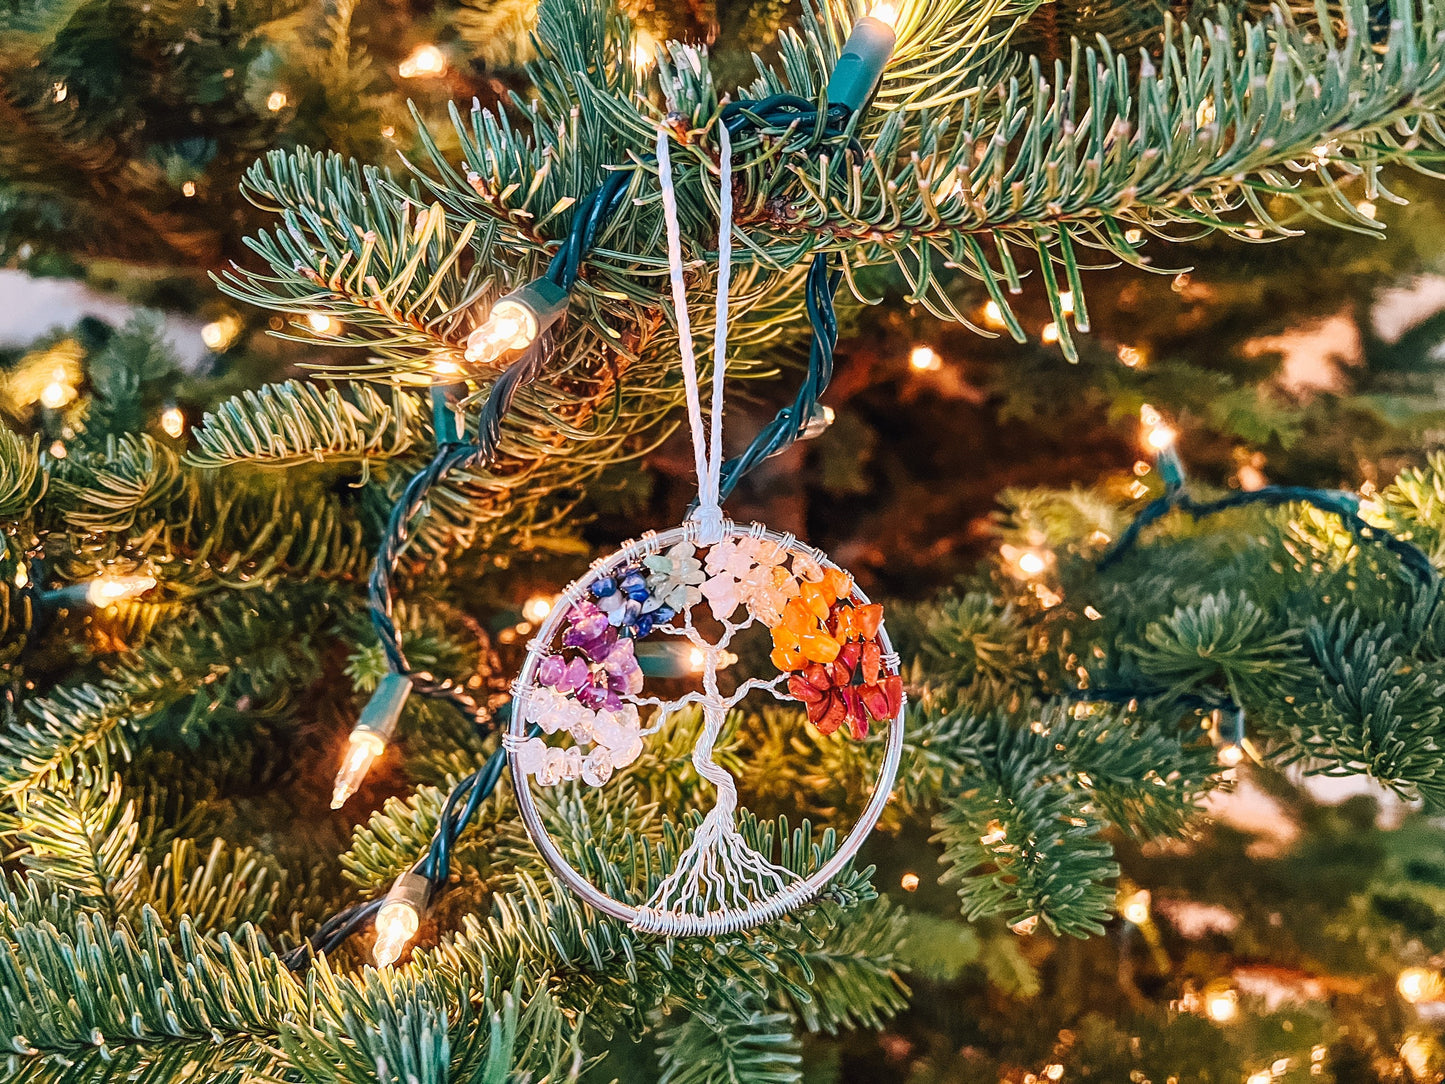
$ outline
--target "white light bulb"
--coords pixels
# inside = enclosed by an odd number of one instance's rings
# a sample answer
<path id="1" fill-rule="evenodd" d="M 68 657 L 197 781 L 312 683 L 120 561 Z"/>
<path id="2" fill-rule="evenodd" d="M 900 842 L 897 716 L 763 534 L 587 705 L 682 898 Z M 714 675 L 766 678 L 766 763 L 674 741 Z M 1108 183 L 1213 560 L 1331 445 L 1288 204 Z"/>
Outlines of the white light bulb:
<path id="1" fill-rule="evenodd" d="M 638 29 L 635 34 L 631 46 L 631 58 L 634 67 L 640 71 L 646 70 L 654 64 L 656 57 L 657 41 L 646 29 Z"/>
<path id="2" fill-rule="evenodd" d="M 183 196 L 190 198 L 194 197 L 197 193 L 197 186 L 194 181 L 187 181 L 182 184 L 181 189 Z"/>
<path id="3" fill-rule="evenodd" d="M 1042 573 L 1047 567 L 1047 562 L 1044 556 L 1035 551 L 1026 551 L 1019 555 L 1017 562 L 1020 571 L 1029 576 L 1036 576 Z"/>
<path id="4" fill-rule="evenodd" d="M 359 788 L 375 761 L 386 749 L 386 740 L 370 730 L 354 730 L 349 737 L 348 748 L 335 780 L 331 805 L 331 809 L 339 809 Z"/>
<path id="5" fill-rule="evenodd" d="M 1238 1013 L 1238 993 L 1232 989 L 1219 989 L 1207 993 L 1205 999 L 1205 1011 L 1207 1016 L 1217 1023 L 1226 1023 L 1233 1019 Z"/>
<path id="6" fill-rule="evenodd" d="M 466 344 L 465 357 L 468 362 L 488 364 L 505 352 L 519 350 L 529 345 L 537 336 L 539 329 L 536 314 L 519 302 L 504 299 L 497 302 L 485 322 L 469 334 Z"/>
<path id="7" fill-rule="evenodd" d="M 388 967 L 396 961 L 417 933 L 420 922 L 420 914 L 410 902 L 403 900 L 393 900 L 386 903 L 377 913 L 376 924 L 377 937 L 373 951 L 377 967 Z"/>
<path id="8" fill-rule="evenodd" d="M 1000 305 L 995 300 L 988 300 L 983 307 L 983 318 L 985 323 L 992 327 L 999 328 L 1005 326 L 1002 310 Z"/>
<path id="9" fill-rule="evenodd" d="M 1059 297 L 1060 305 L 1060 311 L 1067 315 L 1072 315 L 1075 311 L 1075 299 L 1073 291 L 1065 291 L 1060 293 Z"/>
<path id="10" fill-rule="evenodd" d="M 1397 990 L 1403 999 L 1411 1003 L 1433 1000 L 1445 993 L 1445 978 L 1428 968 L 1415 966 L 1402 970 L 1397 980 Z"/>
<path id="11" fill-rule="evenodd" d="M 173 405 L 166 408 L 161 415 L 160 424 L 164 432 L 174 438 L 179 438 L 185 430 L 185 415 L 179 408 Z"/>
<path id="12" fill-rule="evenodd" d="M 157 580 L 148 574 L 122 576 L 101 576 L 89 582 L 86 592 L 87 599 L 92 605 L 105 606 L 121 599 L 138 596 L 156 586 Z"/>
<path id="13" fill-rule="evenodd" d="M 1051 321 L 1042 328 L 1040 335 L 1041 341 L 1046 344 L 1053 344 L 1059 341 L 1060 333 L 1057 323 Z"/>
<path id="14" fill-rule="evenodd" d="M 311 330 L 318 334 L 336 334 L 340 329 L 340 323 L 332 316 L 321 313 L 311 313 L 306 317 L 306 321 Z"/>
<path id="15" fill-rule="evenodd" d="M 1149 920 L 1152 900 L 1151 893 L 1146 889 L 1141 889 L 1134 892 L 1123 901 L 1120 911 L 1123 917 L 1129 922 L 1137 926 L 1142 925 Z"/>
<path id="16" fill-rule="evenodd" d="M 1226 767 L 1235 767 L 1242 763 L 1245 757 L 1244 751 L 1238 743 L 1230 742 L 1220 747 L 1217 756 L 1219 763 Z"/>
<path id="17" fill-rule="evenodd" d="M 1171 447 L 1177 438 L 1177 432 L 1164 422 L 1163 416 L 1148 403 L 1141 405 L 1140 414 L 1143 430 L 1143 441 L 1148 447 L 1157 452 L 1161 452 Z"/>
<path id="18" fill-rule="evenodd" d="M 896 27 L 898 15 L 897 7 L 890 3 L 878 4 L 868 11 L 868 16 L 891 27 Z"/>
<path id="19" fill-rule="evenodd" d="M 278 112 L 286 107 L 288 103 L 288 96 L 283 92 L 278 90 L 270 93 L 267 99 L 266 104 L 268 110 L 274 112 Z"/>
<path id="20" fill-rule="evenodd" d="M 706 661 L 705 653 L 699 647 L 693 647 L 689 650 L 688 659 L 688 665 L 691 671 L 695 673 L 700 673 L 703 671 Z"/>
<path id="21" fill-rule="evenodd" d="M 528 622 L 538 624 L 546 618 L 552 609 L 553 603 L 551 598 L 545 595 L 538 594 L 530 597 L 525 601 L 521 609 L 522 616 Z"/>
<path id="22" fill-rule="evenodd" d="M 1153 450 L 1162 451 L 1173 445 L 1177 437 L 1177 432 L 1170 427 L 1162 424 L 1150 428 L 1146 433 L 1146 442 Z"/>
<path id="23" fill-rule="evenodd" d="M 920 345 L 913 348 L 911 352 L 909 361 L 912 368 L 917 371 L 922 372 L 938 371 L 942 366 L 942 358 L 932 347 L 925 345 Z"/>
<path id="24" fill-rule="evenodd" d="M 399 64 L 398 73 L 402 78 L 414 78 L 440 75 L 446 68 L 446 56 L 436 45 L 427 43 L 419 46 Z"/>
<path id="25" fill-rule="evenodd" d="M 43 406 L 49 409 L 58 409 L 74 398 L 74 389 L 59 380 L 53 380 L 45 385 L 40 394 L 40 401 Z"/>

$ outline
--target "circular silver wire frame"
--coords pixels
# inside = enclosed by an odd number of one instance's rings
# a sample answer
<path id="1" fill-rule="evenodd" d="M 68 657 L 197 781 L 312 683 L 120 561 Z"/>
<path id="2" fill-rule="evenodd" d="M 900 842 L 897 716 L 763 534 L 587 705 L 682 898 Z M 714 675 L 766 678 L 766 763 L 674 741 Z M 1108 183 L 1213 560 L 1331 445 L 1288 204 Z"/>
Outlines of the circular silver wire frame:
<path id="1" fill-rule="evenodd" d="M 530 689 L 537 666 L 571 607 L 587 595 L 588 585 L 599 576 L 683 541 L 697 542 L 699 524 L 690 521 L 663 532 L 647 532 L 610 556 L 593 561 L 588 574 L 574 581 L 561 595 L 529 644 L 527 656 L 513 688 L 514 706 L 505 742 L 519 812 L 527 831 L 549 866 L 568 888 L 595 909 L 626 922 L 639 931 L 691 936 L 727 934 L 771 921 L 815 897 L 852 860 L 878 820 L 890 796 L 901 758 L 906 695 L 890 725 L 883 765 L 870 800 L 831 858 L 809 876 L 792 883 L 746 910 L 697 915 L 665 914 L 612 899 L 580 874 L 566 860 L 542 822 L 527 775 L 518 771 L 519 746 L 526 736 L 526 691 Z M 746 536 L 771 539 L 793 555 L 807 555 L 824 567 L 839 568 L 824 552 L 802 545 L 792 534 L 779 534 L 755 522 L 745 529 L 725 520 L 721 539 Z M 897 673 L 900 663 L 882 624 L 878 633 L 886 668 Z M 869 600 L 856 586 L 853 594 L 866 604 Z"/>

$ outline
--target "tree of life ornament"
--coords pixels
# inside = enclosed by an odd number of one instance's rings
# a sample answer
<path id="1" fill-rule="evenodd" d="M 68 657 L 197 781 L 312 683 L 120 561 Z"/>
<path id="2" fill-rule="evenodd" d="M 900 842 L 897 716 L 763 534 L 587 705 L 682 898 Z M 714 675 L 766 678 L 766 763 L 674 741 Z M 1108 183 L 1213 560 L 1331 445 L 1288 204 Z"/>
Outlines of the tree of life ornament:
<path id="1" fill-rule="evenodd" d="M 506 739 L 520 814 L 538 849 L 562 882 L 588 903 L 642 931 L 672 935 L 716 935 L 745 929 L 781 916 L 817 895 L 855 855 L 888 801 L 902 751 L 904 701 L 898 663 L 881 621 L 881 607 L 871 603 L 824 554 L 756 524 L 744 528 L 725 521 L 719 541 L 698 548 L 699 524 L 694 521 L 663 533 L 650 533 L 594 564 L 587 575 L 567 587 L 532 642 L 514 689 L 514 709 Z M 803 878 L 750 847 L 738 829 L 737 781 L 712 756 L 730 710 L 758 690 L 782 701 L 800 701 L 819 729 L 863 737 L 870 723 L 887 727 L 885 751 L 873 792 L 858 819 L 829 860 Z M 672 713 L 695 705 L 703 717 L 690 759 L 716 796 L 676 863 L 644 903 L 614 898 L 586 879 L 566 860 L 540 817 L 532 788 L 576 780 L 599 787 L 638 756 L 647 738 L 658 733 Z M 702 654 L 701 687 L 672 699 L 648 695 L 633 667 L 636 642 L 657 636 L 678 637 Z M 770 630 L 779 672 L 772 678 L 749 677 L 724 696 L 718 681 L 719 662 L 738 634 L 758 624 Z M 710 639 L 694 618 L 694 610 L 709 611 L 720 633 Z M 609 635 L 593 611 L 605 614 Z M 533 726 L 548 736 L 527 736 Z"/>

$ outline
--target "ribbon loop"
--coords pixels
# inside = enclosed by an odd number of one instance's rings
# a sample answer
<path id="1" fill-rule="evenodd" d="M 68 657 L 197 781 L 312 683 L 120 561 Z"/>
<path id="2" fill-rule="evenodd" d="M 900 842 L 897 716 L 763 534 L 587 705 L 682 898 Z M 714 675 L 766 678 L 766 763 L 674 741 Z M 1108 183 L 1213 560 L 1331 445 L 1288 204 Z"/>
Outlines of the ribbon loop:
<path id="1" fill-rule="evenodd" d="M 711 546 L 721 539 L 724 519 L 720 504 L 720 481 L 723 458 L 722 427 L 728 322 L 728 296 L 731 276 L 733 215 L 731 147 L 729 130 L 721 122 L 717 125 L 720 162 L 720 214 L 710 424 L 706 429 L 702 415 L 700 387 L 683 274 L 681 240 L 668 130 L 659 126 L 657 137 L 657 158 L 667 234 L 671 285 L 678 329 L 687 409 L 699 486 L 699 500 L 692 517 L 699 525 L 699 543 Z"/>

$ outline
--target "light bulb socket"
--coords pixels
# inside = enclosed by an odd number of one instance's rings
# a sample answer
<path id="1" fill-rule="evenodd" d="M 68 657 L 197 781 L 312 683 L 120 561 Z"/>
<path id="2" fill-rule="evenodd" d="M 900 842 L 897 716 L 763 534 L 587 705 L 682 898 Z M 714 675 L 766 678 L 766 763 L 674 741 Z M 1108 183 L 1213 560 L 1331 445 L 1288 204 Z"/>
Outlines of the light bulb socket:
<path id="1" fill-rule="evenodd" d="M 430 392 L 435 440 L 437 445 L 461 443 L 462 421 L 460 412 L 457 406 L 469 393 L 469 388 L 464 382 L 454 384 L 434 385 L 430 388 Z"/>
<path id="2" fill-rule="evenodd" d="M 569 292 L 546 277 L 533 281 L 505 295 L 498 301 L 508 301 L 523 305 L 533 313 L 536 319 L 539 335 L 558 320 L 566 310 L 569 302 Z"/>
<path id="3" fill-rule="evenodd" d="M 413 871 L 406 871 L 399 876 L 388 891 L 383 903 L 383 908 L 393 904 L 404 904 L 409 906 L 420 916 L 426 913 L 432 889 L 431 881 L 424 876 Z"/>
<path id="4" fill-rule="evenodd" d="M 1174 446 L 1170 444 L 1156 452 L 1155 460 L 1161 479 L 1164 483 L 1167 490 L 1172 491 L 1179 489 L 1185 484 L 1186 476 L 1183 464 Z"/>
<path id="5" fill-rule="evenodd" d="M 384 742 L 390 741 L 396 731 L 400 714 L 412 691 L 412 682 L 407 675 L 389 672 L 380 682 L 367 703 L 353 729 L 353 733 L 373 733 Z"/>
<path id="6" fill-rule="evenodd" d="M 845 106 L 851 114 L 859 111 L 871 98 L 896 46 L 897 36 L 893 27 L 874 17 L 864 16 L 855 23 L 829 79 L 826 93 L 828 104 Z"/>

